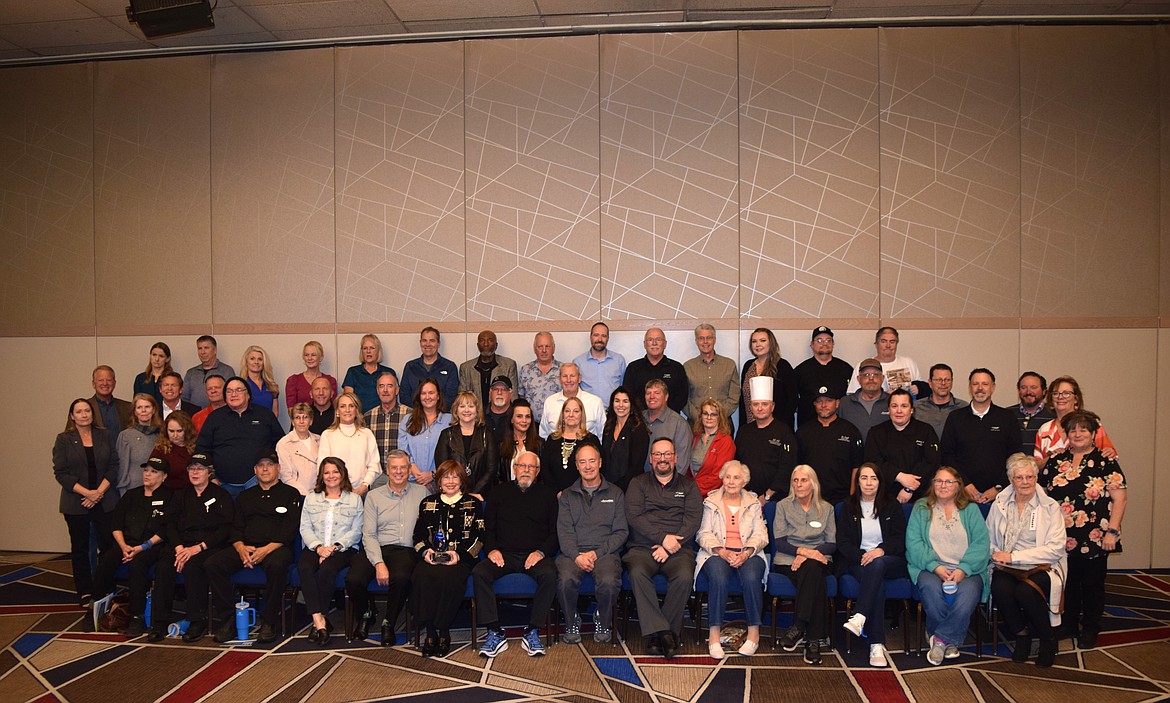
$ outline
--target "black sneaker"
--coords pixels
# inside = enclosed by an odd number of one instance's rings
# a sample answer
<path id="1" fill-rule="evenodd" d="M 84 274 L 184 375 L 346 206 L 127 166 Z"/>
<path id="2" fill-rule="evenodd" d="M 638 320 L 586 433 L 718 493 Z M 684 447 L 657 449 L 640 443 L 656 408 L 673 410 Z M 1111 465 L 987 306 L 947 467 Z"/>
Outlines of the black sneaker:
<path id="1" fill-rule="evenodd" d="M 814 639 L 807 642 L 805 646 L 803 658 L 804 662 L 810 665 L 816 666 L 820 665 L 822 660 L 821 653 L 821 646 L 819 641 Z"/>
<path id="2" fill-rule="evenodd" d="M 142 635 L 146 632 L 146 628 L 144 618 L 141 616 L 132 616 L 129 621 L 123 634 L 128 638 L 136 638 Z"/>
<path id="3" fill-rule="evenodd" d="M 194 643 L 199 641 L 207 634 L 208 624 L 207 620 L 192 621 L 181 639 L 186 643 Z"/>
<path id="4" fill-rule="evenodd" d="M 215 629 L 213 637 L 215 642 L 222 644 L 230 641 L 236 639 L 236 629 L 233 620 L 228 619 Z"/>
<path id="5" fill-rule="evenodd" d="M 275 627 L 265 621 L 261 623 L 261 625 L 257 633 L 256 640 L 257 643 L 264 644 L 275 641 L 278 637 Z"/>
<path id="6" fill-rule="evenodd" d="M 147 639 L 148 642 L 155 643 L 163 641 L 167 635 L 166 629 L 157 627 L 152 627 L 149 632 Z"/>
<path id="7" fill-rule="evenodd" d="M 798 646 L 804 642 L 805 636 L 804 630 L 794 625 L 783 633 L 780 640 L 780 644 L 783 650 L 787 652 L 792 652 L 796 650 Z"/>

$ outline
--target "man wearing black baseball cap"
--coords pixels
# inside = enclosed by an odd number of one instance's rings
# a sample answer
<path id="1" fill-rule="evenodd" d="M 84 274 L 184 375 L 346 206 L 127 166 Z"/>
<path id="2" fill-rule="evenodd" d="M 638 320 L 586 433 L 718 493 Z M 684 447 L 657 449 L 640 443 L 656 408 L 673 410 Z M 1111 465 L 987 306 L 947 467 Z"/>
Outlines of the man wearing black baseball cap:
<path id="1" fill-rule="evenodd" d="M 484 414 L 484 418 L 488 428 L 497 443 L 501 442 L 510 427 L 512 413 L 513 385 L 511 379 L 506 375 L 496 375 L 489 386 L 489 402 Z"/>
<path id="2" fill-rule="evenodd" d="M 853 376 L 853 367 L 842 359 L 833 356 L 834 346 L 834 333 L 829 327 L 822 325 L 812 329 L 810 346 L 813 355 L 794 368 L 798 391 L 797 415 L 798 419 L 798 426 L 812 421 L 817 416 L 813 404 L 822 386 L 834 394 L 837 399 L 843 398 Z"/>
<path id="3" fill-rule="evenodd" d="M 863 461 L 863 439 L 859 431 L 851 422 L 838 416 L 837 412 L 840 404 L 839 390 L 822 386 L 817 389 L 813 403 L 816 414 L 815 420 L 801 423 L 796 433 L 798 462 L 815 467 L 821 484 L 821 497 L 832 505 L 848 497 L 853 475 Z"/>

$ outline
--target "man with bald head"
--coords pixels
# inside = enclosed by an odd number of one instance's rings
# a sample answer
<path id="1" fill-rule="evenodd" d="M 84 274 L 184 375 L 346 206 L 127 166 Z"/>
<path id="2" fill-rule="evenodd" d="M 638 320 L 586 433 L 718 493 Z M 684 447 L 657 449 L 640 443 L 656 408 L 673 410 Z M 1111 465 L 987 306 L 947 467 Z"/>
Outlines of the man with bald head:
<path id="1" fill-rule="evenodd" d="M 313 419 L 310 429 L 310 433 L 319 435 L 333 423 L 335 412 L 333 405 L 335 394 L 333 387 L 328 378 L 323 375 L 314 380 L 310 386 L 311 407 L 313 412 Z"/>
<path id="2" fill-rule="evenodd" d="M 686 408 L 689 395 L 688 380 L 683 365 L 665 355 L 667 341 L 663 330 L 653 326 L 645 332 L 643 344 L 647 354 L 642 358 L 629 363 L 624 374 L 623 384 L 630 394 L 631 398 L 640 398 L 644 396 L 646 384 L 653 379 L 660 379 L 667 385 L 668 395 L 668 407 L 679 414 Z"/>
<path id="3" fill-rule="evenodd" d="M 562 639 L 571 645 L 581 641 L 581 618 L 577 607 L 581 582 L 585 574 L 593 574 L 597 606 L 593 639 L 601 644 L 612 640 L 612 610 L 621 586 L 621 550 L 628 536 L 628 530 L 623 490 L 603 478 L 601 471 L 602 461 L 599 447 L 593 443 L 585 443 L 576 450 L 575 461 L 580 479 L 560 493 L 557 528 L 560 552 L 556 559 L 558 578 L 558 594 L 565 620 Z"/>
<path id="4" fill-rule="evenodd" d="M 487 630 L 485 644 L 480 650 L 480 656 L 492 658 L 507 648 L 507 641 L 500 625 L 493 585 L 498 578 L 511 573 L 526 573 L 536 581 L 536 590 L 528 625 L 520 642 L 529 656 L 542 656 L 545 651 L 540 639 L 539 627 L 544 621 L 556 595 L 556 568 L 553 560 L 558 548 L 557 529 L 557 495 L 551 484 L 536 480 L 541 468 L 539 458 L 534 452 L 522 452 L 517 458 L 515 465 L 516 480 L 495 486 L 485 507 L 485 523 L 484 546 L 488 557 L 473 568 L 472 574 L 479 615 Z"/>
<path id="5" fill-rule="evenodd" d="M 478 334 L 477 342 L 478 356 L 464 362 L 459 366 L 459 390 L 473 392 L 481 399 L 481 407 L 486 408 L 490 403 L 490 387 L 494 378 L 502 375 L 508 377 L 512 388 L 516 388 L 519 384 L 516 364 L 514 360 L 497 354 L 498 342 L 495 333 L 490 330 L 483 330 Z"/>
<path id="6" fill-rule="evenodd" d="M 561 362 L 555 358 L 556 345 L 552 334 L 544 330 L 535 334 L 533 345 L 535 359 L 523 365 L 519 370 L 519 384 L 517 388 L 519 397 L 526 399 L 531 406 L 533 418 L 538 422 L 542 416 L 545 400 L 552 395 L 562 390 L 559 378 Z"/>

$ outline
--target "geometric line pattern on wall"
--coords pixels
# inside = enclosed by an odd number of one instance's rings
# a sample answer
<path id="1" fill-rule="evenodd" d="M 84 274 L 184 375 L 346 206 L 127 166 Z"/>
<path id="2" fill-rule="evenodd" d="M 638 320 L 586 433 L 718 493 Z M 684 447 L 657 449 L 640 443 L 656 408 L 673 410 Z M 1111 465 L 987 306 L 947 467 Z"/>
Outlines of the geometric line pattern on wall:
<path id="1" fill-rule="evenodd" d="M 1158 93 L 1155 35 L 1152 27 L 1020 27 L 1022 213 L 1023 316 L 1154 316 L 1158 314 L 1159 232 L 1159 126 Z"/>
<path id="2" fill-rule="evenodd" d="M 742 206 L 740 262 L 741 310 L 744 317 L 876 318 L 878 311 L 878 122 L 876 29 L 843 29 L 800 32 L 782 31 L 741 32 L 740 44 L 740 145 Z"/>
<path id="3" fill-rule="evenodd" d="M 338 322 L 460 321 L 464 319 L 464 195 L 463 42 L 442 42 L 338 49 L 336 95 L 338 212 L 337 216 Z"/>
<path id="4" fill-rule="evenodd" d="M 927 32 L 914 28 L 881 29 L 881 172 L 883 213 L 881 243 L 882 317 L 1017 317 L 1019 312 L 1019 72 L 1016 28 L 1009 27 L 937 28 Z"/>
<path id="5" fill-rule="evenodd" d="M 598 37 L 579 37 L 469 41 L 466 45 L 467 63 L 466 133 L 467 137 L 467 256 L 469 320 L 589 319 L 600 310 L 600 279 L 598 203 Z"/>
<path id="6" fill-rule="evenodd" d="M 601 143 L 602 204 L 602 319 L 732 318 L 738 314 L 738 146 L 737 35 L 734 31 L 705 33 L 617 35 L 602 36 Z"/>

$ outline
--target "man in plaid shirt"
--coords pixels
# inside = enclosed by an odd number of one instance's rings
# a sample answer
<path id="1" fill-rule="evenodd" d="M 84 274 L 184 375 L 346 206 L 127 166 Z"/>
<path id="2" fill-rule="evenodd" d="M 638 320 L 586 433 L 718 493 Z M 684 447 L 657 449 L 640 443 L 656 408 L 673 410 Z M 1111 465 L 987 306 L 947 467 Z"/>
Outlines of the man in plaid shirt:
<path id="1" fill-rule="evenodd" d="M 398 402 L 399 386 L 397 377 L 392 372 L 383 372 L 376 381 L 376 391 L 380 404 L 364 413 L 363 420 L 375 437 L 383 470 L 374 481 L 370 488 L 377 488 L 387 483 L 388 479 L 385 471 L 387 454 L 398 447 L 399 426 L 410 412 L 410 407 Z"/>

